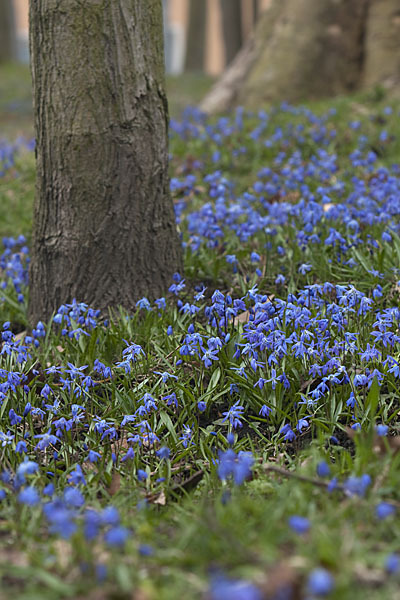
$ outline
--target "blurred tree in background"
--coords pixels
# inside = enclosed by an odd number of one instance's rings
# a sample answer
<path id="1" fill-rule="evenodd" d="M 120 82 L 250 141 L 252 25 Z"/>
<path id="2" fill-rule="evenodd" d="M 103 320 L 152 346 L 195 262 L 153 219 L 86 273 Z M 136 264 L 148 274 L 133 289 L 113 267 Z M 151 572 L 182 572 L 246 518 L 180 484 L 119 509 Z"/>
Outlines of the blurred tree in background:
<path id="1" fill-rule="evenodd" d="M 220 0 L 222 16 L 222 22 L 223 38 L 225 50 L 225 62 L 229 65 L 239 51 L 243 43 L 242 26 L 242 5 L 241 0 Z"/>
<path id="2" fill-rule="evenodd" d="M 16 53 L 16 47 L 15 26 L 14 19 L 13 0 L 0 0 L 0 63 L 15 59 Z"/>
<path id="3" fill-rule="evenodd" d="M 204 71 L 204 63 L 206 36 L 206 30 L 207 4 L 206 0 L 189 0 L 189 19 L 187 31 L 185 70 L 188 71 Z"/>
<path id="4" fill-rule="evenodd" d="M 292 102 L 348 93 L 367 87 L 379 86 L 393 93 L 398 93 L 400 85 L 400 0 L 272 0 L 268 8 L 262 14 L 253 34 L 202 103 L 201 108 L 207 112 L 224 111 L 239 103 L 255 108 L 263 103 L 286 100 Z"/>

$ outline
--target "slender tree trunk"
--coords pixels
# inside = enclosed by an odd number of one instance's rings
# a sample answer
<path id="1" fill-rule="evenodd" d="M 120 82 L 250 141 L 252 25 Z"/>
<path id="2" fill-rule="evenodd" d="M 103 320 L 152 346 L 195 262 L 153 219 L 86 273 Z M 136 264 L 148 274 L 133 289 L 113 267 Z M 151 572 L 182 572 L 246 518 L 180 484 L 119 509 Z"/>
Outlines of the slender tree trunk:
<path id="1" fill-rule="evenodd" d="M 370 4 L 367 21 L 365 36 L 365 55 L 364 78 L 363 82 L 366 87 L 380 85 L 387 90 L 400 94 L 400 0 L 373 0 Z"/>
<path id="2" fill-rule="evenodd" d="M 223 35 L 224 39 L 225 53 L 226 64 L 230 64 L 240 50 L 243 41 L 242 32 L 242 23 L 241 0 L 220 0 L 222 16 Z"/>
<path id="3" fill-rule="evenodd" d="M 205 46 L 206 30 L 206 14 L 207 4 L 206 0 L 190 0 L 189 7 L 189 22 L 187 36 L 186 48 L 185 71 L 203 71 L 204 69 Z"/>
<path id="4" fill-rule="evenodd" d="M 29 311 L 31 323 L 46 319 L 62 304 L 76 298 L 102 310 L 119 305 L 131 310 L 139 298 L 147 296 L 151 299 L 165 293 L 174 271 L 182 269 L 181 249 L 177 233 L 167 174 L 167 103 L 164 88 L 164 67 L 161 0 L 30 0 L 30 41 L 37 148 L 37 182 L 30 277 L 30 300 Z"/>
<path id="5" fill-rule="evenodd" d="M 16 44 L 15 25 L 13 5 L 12 0 L 0 0 L 0 63 L 15 59 L 16 55 Z"/>
<path id="6" fill-rule="evenodd" d="M 257 0 L 252 0 L 253 8 L 253 17 L 254 25 L 256 25 L 258 21 L 259 15 L 259 1 Z"/>
<path id="7" fill-rule="evenodd" d="M 262 14 L 254 33 L 233 62 L 202 103 L 201 108 L 207 112 L 226 110 L 236 104 L 245 104 L 251 107 L 256 107 L 263 103 L 280 100 L 297 101 L 307 98 L 324 97 L 339 93 L 345 93 L 356 89 L 360 82 L 363 53 L 363 36 L 368 0 L 274 0 Z"/>

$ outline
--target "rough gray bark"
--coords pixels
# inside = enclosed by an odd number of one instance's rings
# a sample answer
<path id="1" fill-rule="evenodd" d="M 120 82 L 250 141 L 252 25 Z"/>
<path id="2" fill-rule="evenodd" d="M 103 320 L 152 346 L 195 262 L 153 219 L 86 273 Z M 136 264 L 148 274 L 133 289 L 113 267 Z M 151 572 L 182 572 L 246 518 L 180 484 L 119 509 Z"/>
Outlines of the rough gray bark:
<path id="1" fill-rule="evenodd" d="M 222 24 L 225 52 L 225 58 L 226 64 L 230 64 L 237 54 L 241 47 L 243 42 L 242 27 L 241 0 L 220 0 L 222 16 Z"/>
<path id="2" fill-rule="evenodd" d="M 30 280 L 29 314 L 31 323 L 46 319 L 62 304 L 76 298 L 102 310 L 119 305 L 132 310 L 136 300 L 144 296 L 152 298 L 162 295 L 169 286 L 173 272 L 182 268 L 181 248 L 177 233 L 167 174 L 167 105 L 164 87 L 164 67 L 161 1 L 155 0 L 30 0 L 30 41 L 36 135 L 37 181 Z"/>
<path id="3" fill-rule="evenodd" d="M 361 79 L 361 70 L 363 55 L 363 36 L 368 0 L 274 0 L 261 16 L 252 38 L 245 45 L 226 72 L 202 103 L 201 108 L 207 112 L 226 110 L 239 103 L 253 108 L 265 102 L 273 102 L 279 100 L 298 101 L 307 98 L 318 98 L 351 91 L 357 88 Z"/>
<path id="4" fill-rule="evenodd" d="M 0 0 L 0 63 L 15 59 L 16 51 L 15 25 L 14 18 L 13 4 L 12 0 Z"/>
<path id="5" fill-rule="evenodd" d="M 366 26 L 365 45 L 364 86 L 369 87 L 380 85 L 387 90 L 400 94 L 400 0 L 373 0 L 370 4 Z"/>
<path id="6" fill-rule="evenodd" d="M 190 0 L 189 5 L 189 23 L 187 33 L 186 49 L 185 68 L 186 71 L 204 71 L 205 42 L 206 32 L 206 0 Z"/>

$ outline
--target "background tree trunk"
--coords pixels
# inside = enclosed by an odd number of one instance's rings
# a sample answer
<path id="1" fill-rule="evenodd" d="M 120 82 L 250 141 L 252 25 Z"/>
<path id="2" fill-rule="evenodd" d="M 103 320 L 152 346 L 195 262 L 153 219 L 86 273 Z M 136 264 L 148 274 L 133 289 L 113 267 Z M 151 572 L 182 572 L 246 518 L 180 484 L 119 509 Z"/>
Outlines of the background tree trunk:
<path id="1" fill-rule="evenodd" d="M 241 0 L 220 0 L 222 16 L 222 24 L 225 52 L 225 56 L 226 64 L 230 64 L 237 54 L 241 47 L 243 42 L 242 29 L 242 23 Z"/>
<path id="2" fill-rule="evenodd" d="M 257 0 L 252 0 L 253 8 L 253 17 L 254 25 L 256 25 L 258 21 L 259 15 L 259 1 Z"/>
<path id="3" fill-rule="evenodd" d="M 0 0 L 0 63 L 15 59 L 16 55 L 16 43 L 15 26 L 13 6 L 12 0 Z"/>
<path id="4" fill-rule="evenodd" d="M 365 41 L 365 48 L 364 85 L 368 87 L 379 85 L 388 90 L 394 90 L 399 96 L 400 90 L 400 4 L 398 0 L 374 0 L 370 4 L 366 26 Z"/>
<path id="5" fill-rule="evenodd" d="M 167 173 L 167 105 L 164 87 L 164 67 L 161 2 L 157 0 L 95 0 L 36 0 L 30 2 L 30 40 L 37 150 L 37 182 L 30 277 L 30 300 L 29 311 L 31 323 L 46 319 L 63 303 L 71 301 L 74 297 L 106 312 L 107 307 L 121 305 L 131 310 L 137 300 L 145 295 L 152 298 L 162 295 L 169 286 L 173 272 L 182 268 L 181 247 L 178 239 Z"/>
<path id="6" fill-rule="evenodd" d="M 190 0 L 189 5 L 189 23 L 187 33 L 185 68 L 186 71 L 204 71 L 205 42 L 206 34 L 206 12 L 207 4 L 206 0 Z"/>
<path id="7" fill-rule="evenodd" d="M 366 11 L 369 0 L 274 0 L 261 16 L 252 38 L 247 42 L 230 67 L 202 103 L 201 108 L 207 112 L 226 110 L 237 104 L 245 104 L 251 107 L 256 107 L 263 103 L 280 100 L 297 101 L 307 98 L 317 98 L 354 90 L 360 82 L 363 53 L 363 39 Z"/>

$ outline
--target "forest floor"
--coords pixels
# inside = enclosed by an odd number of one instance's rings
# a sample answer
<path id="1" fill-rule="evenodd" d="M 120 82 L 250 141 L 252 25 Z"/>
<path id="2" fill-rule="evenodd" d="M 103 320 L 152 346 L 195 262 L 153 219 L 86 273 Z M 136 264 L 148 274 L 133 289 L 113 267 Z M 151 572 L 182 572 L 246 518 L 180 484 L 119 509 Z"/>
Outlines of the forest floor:
<path id="1" fill-rule="evenodd" d="M 257 114 L 241 110 L 211 119 L 185 105 L 197 103 L 211 82 L 197 77 L 169 80 L 171 190 L 185 254 L 185 273 L 176 275 L 163 299 L 140 299 L 133 314 L 113 310 L 105 321 L 94 308 L 77 301 L 61 306 L 49 323 L 39 323 L 30 333 L 27 321 L 29 247 L 35 175 L 29 71 L 15 66 L 0 69 L 0 271 L 0 597 L 30 600 L 67 598 L 157 600 L 184 598 L 210 600 L 306 600 L 323 597 L 339 600 L 396 600 L 400 582 L 400 332 L 400 104 L 385 98 L 380 91 L 297 106 L 261 107 Z"/>

